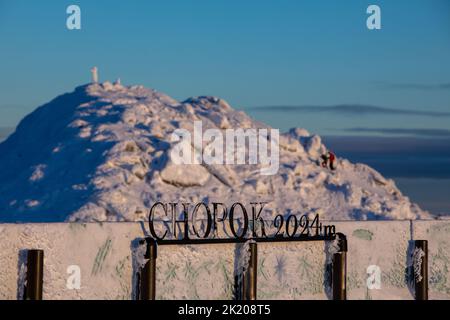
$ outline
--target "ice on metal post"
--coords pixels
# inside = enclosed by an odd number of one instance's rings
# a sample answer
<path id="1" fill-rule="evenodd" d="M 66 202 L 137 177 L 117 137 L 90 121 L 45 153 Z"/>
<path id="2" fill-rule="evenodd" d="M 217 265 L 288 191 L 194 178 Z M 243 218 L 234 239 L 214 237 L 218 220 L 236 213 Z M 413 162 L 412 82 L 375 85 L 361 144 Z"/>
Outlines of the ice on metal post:
<path id="1" fill-rule="evenodd" d="M 345 235 L 341 233 L 336 233 L 338 248 L 338 252 L 333 254 L 332 273 L 332 280 L 333 300 L 347 300 L 346 289 L 346 284 L 347 262 L 347 240 Z"/>
<path id="2" fill-rule="evenodd" d="M 148 259 L 141 271 L 140 278 L 140 300 L 155 300 L 156 290 L 156 268 L 157 250 L 157 246 L 156 241 L 152 238 L 148 237 L 144 240 L 147 247 L 145 255 L 145 259 Z"/>
<path id="3" fill-rule="evenodd" d="M 242 298 L 245 300 L 257 300 L 257 242 L 250 242 L 247 248 L 249 255 L 248 265 L 243 275 L 242 284 Z"/>
<path id="4" fill-rule="evenodd" d="M 414 240 L 413 265 L 414 276 L 415 294 L 415 300 L 428 300 L 428 240 Z"/>

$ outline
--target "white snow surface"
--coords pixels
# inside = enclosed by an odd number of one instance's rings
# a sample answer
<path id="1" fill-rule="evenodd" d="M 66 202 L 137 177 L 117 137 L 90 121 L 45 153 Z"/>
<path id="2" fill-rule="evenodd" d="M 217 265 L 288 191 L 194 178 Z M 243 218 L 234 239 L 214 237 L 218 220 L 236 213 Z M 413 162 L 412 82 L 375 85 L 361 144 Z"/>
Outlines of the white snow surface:
<path id="1" fill-rule="evenodd" d="M 25 117 L 11 136 L 0 145 L 0 222 L 125 221 L 139 221 L 147 219 L 149 208 L 156 202 L 221 202 L 230 206 L 237 201 L 250 206 L 250 202 L 267 201 L 263 216 L 268 218 L 277 214 L 318 214 L 326 220 L 430 219 L 429 213 L 423 211 L 400 192 L 392 180 L 386 179 L 373 169 L 363 164 L 354 164 L 340 157 L 337 171 L 333 172 L 319 166 L 319 157 L 326 149 L 319 136 L 310 134 L 304 129 L 292 129 L 280 136 L 280 167 L 277 175 L 265 176 L 259 174 L 259 165 L 174 165 L 170 159 L 170 150 L 176 143 L 171 141 L 171 133 L 178 128 L 193 130 L 194 121 L 202 120 L 204 130 L 211 128 L 223 130 L 229 128 L 271 128 L 252 119 L 243 112 L 235 110 L 222 99 L 207 96 L 190 98 L 183 102 L 179 102 L 162 93 L 139 86 L 124 86 L 107 82 L 77 87 L 74 92 L 61 95 Z"/>

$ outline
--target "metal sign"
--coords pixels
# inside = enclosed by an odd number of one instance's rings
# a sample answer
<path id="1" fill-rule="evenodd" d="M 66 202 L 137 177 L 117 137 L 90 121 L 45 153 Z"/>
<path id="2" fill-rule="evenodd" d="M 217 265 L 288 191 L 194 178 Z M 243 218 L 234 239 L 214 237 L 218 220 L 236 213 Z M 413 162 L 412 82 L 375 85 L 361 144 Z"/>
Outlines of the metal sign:
<path id="1" fill-rule="evenodd" d="M 334 225 L 323 225 L 317 213 L 313 218 L 306 215 L 283 215 L 279 214 L 272 220 L 268 221 L 261 216 L 265 203 L 259 202 L 250 203 L 250 209 L 241 203 L 236 202 L 229 209 L 224 203 L 213 203 L 209 205 L 203 202 L 195 205 L 188 203 L 167 203 L 157 202 L 150 209 L 148 222 L 150 235 L 160 244 L 222 243 L 235 243 L 244 242 L 251 239 L 261 242 L 286 241 L 305 241 L 334 240 L 336 235 L 336 229 Z M 218 236 L 219 224 L 223 230 L 228 230 L 228 237 L 222 237 Z M 156 228 L 157 223 L 159 228 Z"/>

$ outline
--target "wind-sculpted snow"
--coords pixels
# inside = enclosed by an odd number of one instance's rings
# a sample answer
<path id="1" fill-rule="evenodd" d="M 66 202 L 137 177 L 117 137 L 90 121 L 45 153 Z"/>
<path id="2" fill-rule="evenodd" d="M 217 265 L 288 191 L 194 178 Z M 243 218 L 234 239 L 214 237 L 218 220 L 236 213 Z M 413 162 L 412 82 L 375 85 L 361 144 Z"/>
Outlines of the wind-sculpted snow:
<path id="1" fill-rule="evenodd" d="M 224 100 L 212 97 L 191 98 L 181 103 L 168 96 L 140 86 L 127 87 L 106 82 L 78 87 L 73 93 L 65 94 L 42 106 L 23 119 L 14 133 L 0 145 L 0 222 L 114 221 L 134 221 L 147 219 L 149 208 L 156 202 L 188 202 L 195 204 L 199 202 L 245 203 L 264 201 L 268 202 L 263 213 L 265 217 L 291 213 L 312 214 L 319 213 L 322 219 L 340 220 L 353 219 L 409 219 L 426 218 L 430 216 L 402 195 L 392 180 L 387 180 L 374 170 L 362 164 L 353 164 L 340 157 L 337 170 L 333 172 L 319 165 L 320 156 L 326 149 L 318 135 L 310 135 L 305 129 L 293 129 L 279 137 L 279 169 L 276 175 L 260 175 L 259 165 L 175 164 L 170 159 L 170 150 L 175 146 L 170 135 L 178 128 L 192 130 L 195 121 L 202 121 L 203 130 L 213 128 L 223 130 L 230 129 L 271 128 L 250 118 L 243 112 L 234 110 Z"/>

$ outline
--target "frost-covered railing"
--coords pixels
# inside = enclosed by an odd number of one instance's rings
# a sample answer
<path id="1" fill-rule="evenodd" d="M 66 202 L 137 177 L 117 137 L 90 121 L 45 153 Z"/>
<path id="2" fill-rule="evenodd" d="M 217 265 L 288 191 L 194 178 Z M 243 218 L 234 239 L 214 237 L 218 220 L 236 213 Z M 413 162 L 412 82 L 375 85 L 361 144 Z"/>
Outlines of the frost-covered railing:
<path id="1" fill-rule="evenodd" d="M 137 299 L 138 270 L 144 261 L 138 261 L 143 251 L 138 242 L 148 236 L 140 223 L 94 223 L 84 224 L 59 223 L 55 224 L 0 224 L 0 299 L 22 299 L 27 276 L 27 250 L 38 249 L 44 251 L 42 299 Z M 333 222 L 337 230 L 347 236 L 348 246 L 347 259 L 346 286 L 348 299 L 414 299 L 416 294 L 411 282 L 425 276 L 424 270 L 428 271 L 429 299 L 450 299 L 450 221 L 428 221 L 387 221 Z M 156 299 L 234 299 L 235 277 L 239 268 L 239 245 L 234 244 L 181 245 L 159 246 L 155 275 Z M 330 243 L 322 241 L 257 243 L 257 299 L 332 299 L 329 277 Z M 415 250 L 415 240 L 427 240 L 428 250 Z M 428 267 L 422 264 L 428 260 Z"/>

